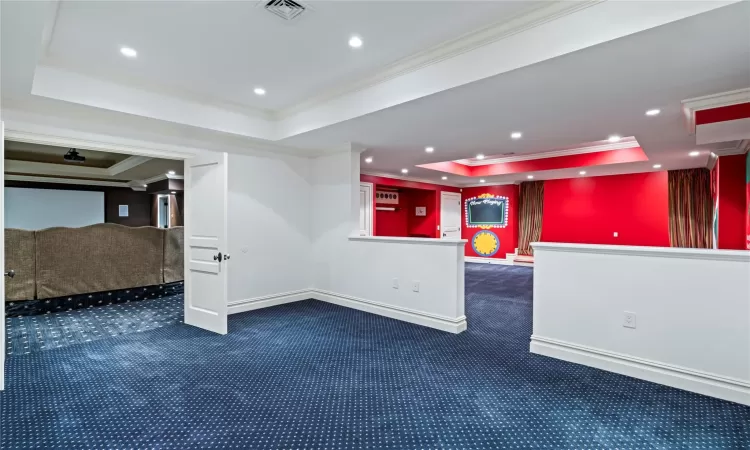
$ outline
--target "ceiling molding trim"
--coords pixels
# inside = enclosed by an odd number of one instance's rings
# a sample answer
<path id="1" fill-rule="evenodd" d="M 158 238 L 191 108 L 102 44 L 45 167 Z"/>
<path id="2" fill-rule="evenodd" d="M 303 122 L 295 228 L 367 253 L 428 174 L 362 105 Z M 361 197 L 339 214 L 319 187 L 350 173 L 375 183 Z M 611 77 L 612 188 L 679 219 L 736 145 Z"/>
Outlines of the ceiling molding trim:
<path id="1" fill-rule="evenodd" d="M 158 158 L 173 159 L 183 159 L 192 157 L 198 154 L 200 150 L 182 147 L 159 145 L 102 135 L 97 135 L 79 132 L 69 129 L 63 129 L 41 126 L 34 124 L 5 120 L 5 140 L 69 148 L 75 148 L 96 151 L 100 151 Z"/>
<path id="2" fill-rule="evenodd" d="M 105 178 L 109 176 L 108 169 L 83 166 L 74 163 L 60 164 L 15 160 L 5 160 L 5 172 L 24 173 L 37 175 L 66 176 L 97 177 Z"/>
<path id="3" fill-rule="evenodd" d="M 141 184 L 139 185 L 149 184 L 160 181 L 168 179 L 184 179 L 184 176 L 180 175 L 161 174 L 144 180 L 137 181 L 139 180 L 133 181 L 134 184 Z"/>
<path id="4" fill-rule="evenodd" d="M 131 169 L 151 160 L 152 158 L 144 156 L 131 156 L 113 165 L 106 169 L 108 176 L 115 176 L 121 173 Z"/>
<path id="5" fill-rule="evenodd" d="M 695 134 L 696 125 L 695 122 L 695 112 L 703 110 L 710 109 L 750 102 L 750 87 L 741 89 L 688 99 L 682 101 L 683 112 L 685 116 L 686 125 L 690 134 Z"/>
<path id="6" fill-rule="evenodd" d="M 5 180 L 10 181 L 21 181 L 32 182 L 53 183 L 67 184 L 80 185 L 87 185 L 100 186 L 113 187 L 130 188 L 129 184 L 124 182 L 103 181 L 93 180 L 62 178 L 25 175 L 15 175 L 5 174 Z"/>
<path id="7" fill-rule="evenodd" d="M 463 185 L 462 187 L 467 188 L 482 187 L 495 186 L 514 185 L 518 185 L 522 182 L 520 181 L 510 181 L 506 182 L 491 182 L 479 183 Z"/>
<path id="8" fill-rule="evenodd" d="M 361 170 L 359 174 L 366 175 L 387 178 L 395 179 L 405 181 L 409 181 L 430 184 L 443 186 L 456 187 L 462 187 L 462 185 L 441 180 L 439 182 L 434 180 L 426 179 L 417 177 L 413 177 L 397 175 L 385 172 L 367 171 Z"/>
<path id="9" fill-rule="evenodd" d="M 451 58 L 514 35 L 577 12 L 600 3 L 605 0 L 586 0 L 577 2 L 559 1 L 539 7 L 533 10 L 520 13 L 509 19 L 504 20 L 466 34 L 438 45 L 432 48 L 412 55 L 395 62 L 378 73 L 342 87 L 334 89 L 285 109 L 280 110 L 274 115 L 276 119 L 282 120 L 298 113 L 325 103 L 333 99 L 371 87 Z"/>
<path id="10" fill-rule="evenodd" d="M 549 151 L 522 155 L 518 155 L 480 160 L 469 159 L 457 160 L 453 162 L 469 166 L 483 166 L 504 163 L 524 161 L 576 155 L 641 147 L 634 137 L 628 137 L 617 143 L 611 143 L 568 149 Z"/>
<path id="11" fill-rule="evenodd" d="M 750 139 L 740 140 L 734 147 L 713 150 L 713 153 L 719 156 L 741 155 L 747 153 L 750 149 Z"/>

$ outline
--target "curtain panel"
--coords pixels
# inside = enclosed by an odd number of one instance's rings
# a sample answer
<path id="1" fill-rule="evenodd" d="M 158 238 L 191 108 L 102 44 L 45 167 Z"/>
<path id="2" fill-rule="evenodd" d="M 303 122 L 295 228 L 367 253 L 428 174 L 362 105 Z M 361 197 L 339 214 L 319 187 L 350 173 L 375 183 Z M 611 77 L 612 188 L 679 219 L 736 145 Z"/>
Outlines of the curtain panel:
<path id="1" fill-rule="evenodd" d="M 675 170 L 668 172 L 669 222 L 670 243 L 672 247 L 695 248 L 712 248 L 712 206 L 711 175 L 709 169 L 697 169 Z"/>
<path id="2" fill-rule="evenodd" d="M 518 255 L 533 256 L 533 250 L 529 244 L 539 241 L 541 237 L 543 209 L 544 195 L 544 181 L 535 181 L 533 182 L 524 182 L 520 183 L 519 202 L 519 242 Z"/>

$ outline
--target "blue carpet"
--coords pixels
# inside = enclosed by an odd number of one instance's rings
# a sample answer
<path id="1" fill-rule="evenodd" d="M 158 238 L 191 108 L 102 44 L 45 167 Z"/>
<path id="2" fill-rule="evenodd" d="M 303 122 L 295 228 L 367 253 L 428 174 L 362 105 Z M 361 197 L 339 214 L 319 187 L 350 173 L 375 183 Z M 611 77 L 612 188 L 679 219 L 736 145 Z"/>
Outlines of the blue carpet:
<path id="1" fill-rule="evenodd" d="M 180 322 L 183 316 L 184 297 L 182 293 L 160 298 L 123 303 L 110 306 L 97 307 L 40 315 L 13 317 L 6 318 L 6 355 L 11 356 L 64 347 L 71 345 L 134 332 L 140 332 Z"/>
<path id="2" fill-rule="evenodd" d="M 320 302 L 306 301 L 232 316 L 227 337 L 179 324 L 7 358 L 7 390 L 0 394 L 0 449 L 179 449 L 204 448 L 267 449 L 605 449 L 750 449 L 750 408 L 528 353 L 531 324 L 531 272 L 528 268 L 466 264 L 468 332 L 454 335 Z"/>

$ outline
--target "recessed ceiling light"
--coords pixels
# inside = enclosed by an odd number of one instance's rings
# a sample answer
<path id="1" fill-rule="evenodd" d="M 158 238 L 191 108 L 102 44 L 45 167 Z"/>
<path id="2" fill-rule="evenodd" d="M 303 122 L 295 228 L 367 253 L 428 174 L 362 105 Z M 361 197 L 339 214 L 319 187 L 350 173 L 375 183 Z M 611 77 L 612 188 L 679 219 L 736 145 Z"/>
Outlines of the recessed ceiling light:
<path id="1" fill-rule="evenodd" d="M 370 163 L 372 163 L 373 159 L 372 157 L 366 157 L 364 161 L 369 164 Z"/>
<path id="2" fill-rule="evenodd" d="M 146 188 L 147 186 L 147 184 L 144 184 L 143 187 Z"/>
<path id="3" fill-rule="evenodd" d="M 361 38 L 357 36 L 352 36 L 349 40 L 349 46 L 353 48 L 360 48 L 363 44 L 363 42 Z"/>
<path id="4" fill-rule="evenodd" d="M 475 159 L 482 160 L 486 157 L 485 156 L 484 154 L 478 154 Z"/>
<path id="5" fill-rule="evenodd" d="M 653 167 L 654 169 L 658 169 L 662 167 L 662 165 L 660 164 L 654 164 Z"/>
<path id="6" fill-rule="evenodd" d="M 264 88 L 260 87 L 256 87 L 255 89 L 254 87 L 254 93 L 257 95 L 262 96 L 266 94 L 266 92 Z"/>
<path id="7" fill-rule="evenodd" d="M 647 111 L 646 110 L 646 115 L 649 116 L 655 116 L 659 114 L 660 114 L 660 109 L 651 109 Z"/>
<path id="8" fill-rule="evenodd" d="M 532 175 L 528 175 L 527 177 L 528 179 L 532 179 L 535 177 Z"/>
<path id="9" fill-rule="evenodd" d="M 580 171 L 579 174 L 581 175 L 585 175 L 586 173 L 586 171 Z"/>
<path id="10" fill-rule="evenodd" d="M 484 183 L 485 181 L 485 179 L 480 179 L 480 181 L 479 179 L 480 183 Z"/>
<path id="11" fill-rule="evenodd" d="M 407 174 L 408 173 L 408 169 L 404 168 L 400 171 L 404 174 Z"/>
<path id="12" fill-rule="evenodd" d="M 169 172 L 168 170 L 168 175 L 175 175 L 175 171 L 171 170 Z"/>
<path id="13" fill-rule="evenodd" d="M 689 156 L 694 157 L 696 157 L 700 155 L 700 152 L 698 151 L 691 151 L 689 154 Z"/>
<path id="14" fill-rule="evenodd" d="M 522 133 L 520 132 L 512 132 L 510 136 L 511 136 L 512 139 L 520 139 L 522 137 Z"/>
<path id="15" fill-rule="evenodd" d="M 122 55 L 123 55 L 129 58 L 133 58 L 137 57 L 137 52 L 135 49 L 128 47 L 121 47 L 120 51 Z"/>
<path id="16" fill-rule="evenodd" d="M 425 147 L 425 151 L 428 153 L 430 153 L 434 152 L 434 147 L 428 146 L 429 147 Z"/>
<path id="17" fill-rule="evenodd" d="M 444 176 L 440 179 L 444 180 L 447 180 L 447 176 Z"/>
<path id="18" fill-rule="evenodd" d="M 621 139 L 622 138 L 618 135 L 611 135 L 610 137 L 609 135 L 608 141 L 611 143 L 615 143 L 620 141 Z"/>
<path id="19" fill-rule="evenodd" d="M 171 191 L 171 194 L 176 194 L 176 191 Z"/>

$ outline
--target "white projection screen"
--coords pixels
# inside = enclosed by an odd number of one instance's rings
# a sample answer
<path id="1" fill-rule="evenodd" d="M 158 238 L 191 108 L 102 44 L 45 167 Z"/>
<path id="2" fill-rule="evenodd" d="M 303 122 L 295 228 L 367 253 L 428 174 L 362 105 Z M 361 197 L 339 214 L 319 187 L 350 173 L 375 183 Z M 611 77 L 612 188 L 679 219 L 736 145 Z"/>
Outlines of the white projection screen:
<path id="1" fill-rule="evenodd" d="M 80 227 L 104 222 L 105 207 L 104 192 L 19 188 L 5 188 L 5 203 L 4 208 L 6 228 L 17 228 L 29 230 L 38 230 L 46 228 L 61 226 L 68 227 Z"/>

